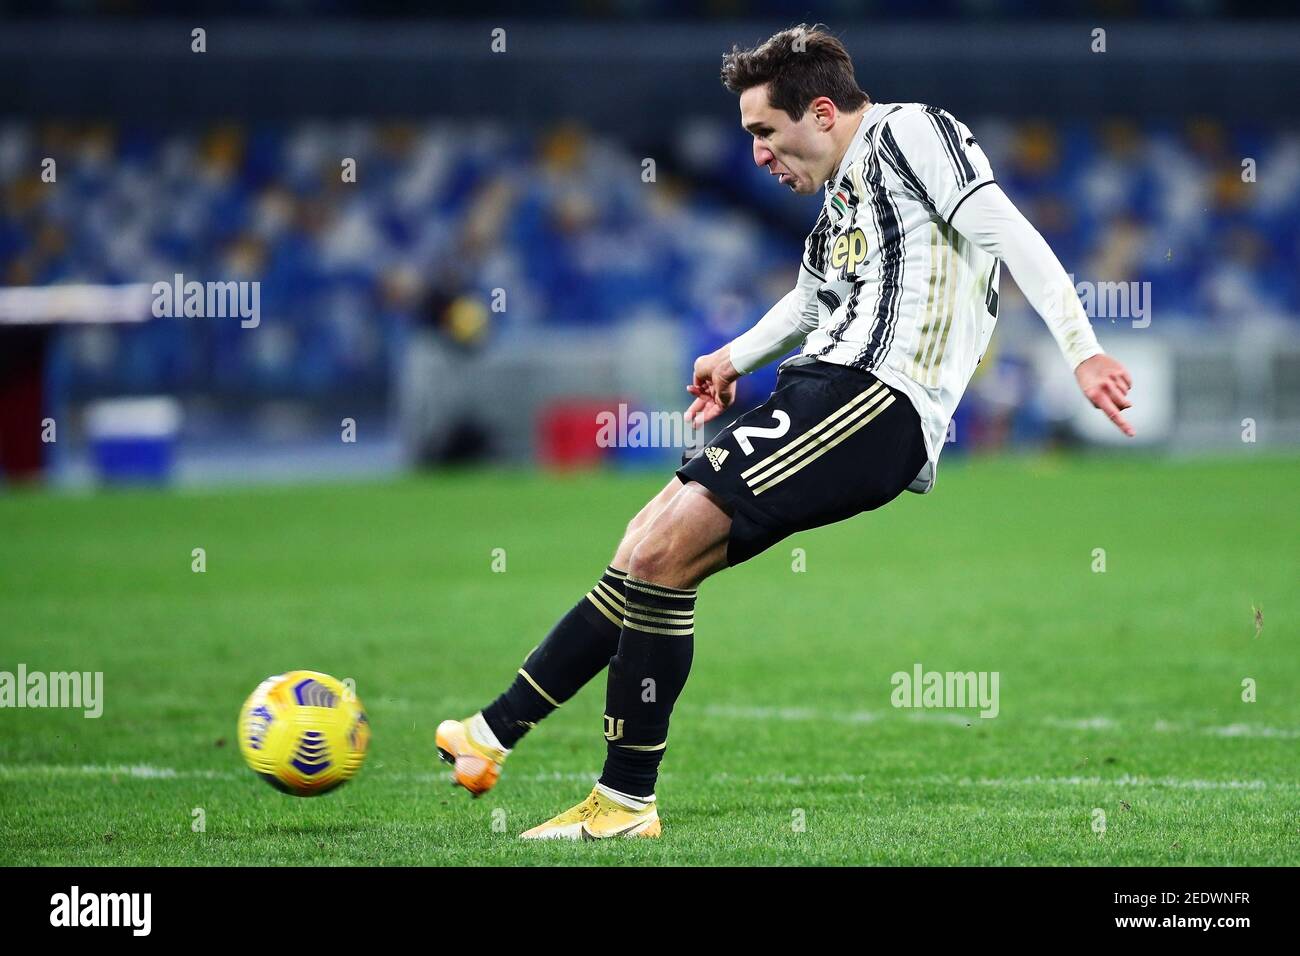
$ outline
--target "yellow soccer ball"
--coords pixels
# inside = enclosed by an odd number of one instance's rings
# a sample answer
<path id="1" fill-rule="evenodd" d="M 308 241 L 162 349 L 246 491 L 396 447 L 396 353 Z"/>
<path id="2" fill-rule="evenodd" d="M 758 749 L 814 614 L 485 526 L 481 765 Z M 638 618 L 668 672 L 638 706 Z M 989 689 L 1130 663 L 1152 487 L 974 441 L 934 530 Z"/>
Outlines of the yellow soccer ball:
<path id="1" fill-rule="evenodd" d="M 331 676 L 314 671 L 298 670 L 268 678 L 250 695 L 239 714 L 238 735 L 241 752 L 249 767 L 278 790 L 297 796 L 316 796 L 327 792 L 350 780 L 362 766 L 370 739 L 370 725 L 361 703 L 347 686 Z"/>

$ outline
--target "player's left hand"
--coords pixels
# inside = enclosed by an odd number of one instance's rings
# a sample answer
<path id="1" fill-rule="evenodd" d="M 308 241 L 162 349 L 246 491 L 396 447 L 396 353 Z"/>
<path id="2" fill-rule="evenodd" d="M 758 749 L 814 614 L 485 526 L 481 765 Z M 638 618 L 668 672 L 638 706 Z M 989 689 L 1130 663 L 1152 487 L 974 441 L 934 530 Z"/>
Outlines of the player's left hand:
<path id="1" fill-rule="evenodd" d="M 1083 361 L 1075 368 L 1075 377 L 1083 393 L 1094 406 L 1105 413 L 1122 432 L 1129 437 L 1135 436 L 1135 430 L 1120 412 L 1133 406 L 1126 396 L 1132 385 L 1131 375 L 1120 362 L 1104 354 L 1097 354 Z"/>
<path id="2" fill-rule="evenodd" d="M 686 390 L 696 397 L 684 415 L 688 423 L 699 426 L 717 417 L 735 400 L 736 382 L 740 376 L 730 359 L 730 346 L 726 345 L 717 351 L 697 358 L 694 367 L 694 381 Z"/>

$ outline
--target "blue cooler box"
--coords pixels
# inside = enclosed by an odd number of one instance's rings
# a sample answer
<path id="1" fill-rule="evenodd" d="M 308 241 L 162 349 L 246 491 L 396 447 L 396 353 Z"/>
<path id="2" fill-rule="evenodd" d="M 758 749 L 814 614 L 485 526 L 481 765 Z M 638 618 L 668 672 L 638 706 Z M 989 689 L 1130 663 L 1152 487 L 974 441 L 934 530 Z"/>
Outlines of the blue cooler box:
<path id="1" fill-rule="evenodd" d="M 166 483 L 172 474 L 181 419 L 180 403 L 166 397 L 103 400 L 92 403 L 87 410 L 87 433 L 96 474 L 103 483 Z"/>

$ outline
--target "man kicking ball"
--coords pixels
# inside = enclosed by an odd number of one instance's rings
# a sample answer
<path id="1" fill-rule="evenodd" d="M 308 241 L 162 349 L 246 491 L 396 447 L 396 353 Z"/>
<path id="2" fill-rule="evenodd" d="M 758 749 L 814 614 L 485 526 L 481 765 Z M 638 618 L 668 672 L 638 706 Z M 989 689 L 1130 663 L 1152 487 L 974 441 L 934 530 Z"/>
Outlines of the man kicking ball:
<path id="1" fill-rule="evenodd" d="M 722 81 L 739 99 L 742 126 L 753 136 L 753 161 L 801 196 L 825 190 L 821 211 L 806 241 L 796 286 L 753 327 L 725 346 L 696 360 L 688 419 L 699 425 L 720 415 L 733 400 L 737 379 L 803 343 L 801 353 L 783 363 L 769 400 L 729 424 L 634 516 L 601 579 L 528 656 L 510 687 L 489 706 L 463 721 L 442 721 L 436 743 L 459 785 L 478 795 L 495 785 L 507 755 L 523 736 L 606 667 L 605 766 L 591 794 L 577 805 L 521 835 L 530 839 L 661 835 L 655 790 L 673 706 L 687 680 L 693 655 L 695 590 L 706 577 L 747 560 L 793 533 L 840 521 L 885 505 L 904 491 L 930 492 L 950 419 L 995 329 L 1000 268 L 1006 264 L 1026 298 L 1046 323 L 1086 397 L 1130 437 L 1134 431 L 1122 415 L 1132 382 L 1123 365 L 1102 353 L 1071 281 L 1044 240 L 1002 192 L 972 131 L 943 110 L 915 103 L 875 104 L 857 85 L 852 62 L 840 41 L 819 28 L 801 25 L 723 57 Z"/>

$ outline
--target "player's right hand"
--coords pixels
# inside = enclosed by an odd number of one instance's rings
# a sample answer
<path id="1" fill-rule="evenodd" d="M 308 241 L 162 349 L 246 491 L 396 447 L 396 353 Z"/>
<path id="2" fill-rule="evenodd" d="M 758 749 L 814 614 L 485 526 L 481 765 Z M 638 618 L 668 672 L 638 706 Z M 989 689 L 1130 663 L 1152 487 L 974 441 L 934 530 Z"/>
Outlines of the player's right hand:
<path id="1" fill-rule="evenodd" d="M 697 358 L 694 367 L 694 381 L 686 390 L 696 397 L 685 414 L 685 421 L 698 427 L 718 416 L 734 401 L 737 381 L 740 376 L 730 359 L 730 345 Z"/>

